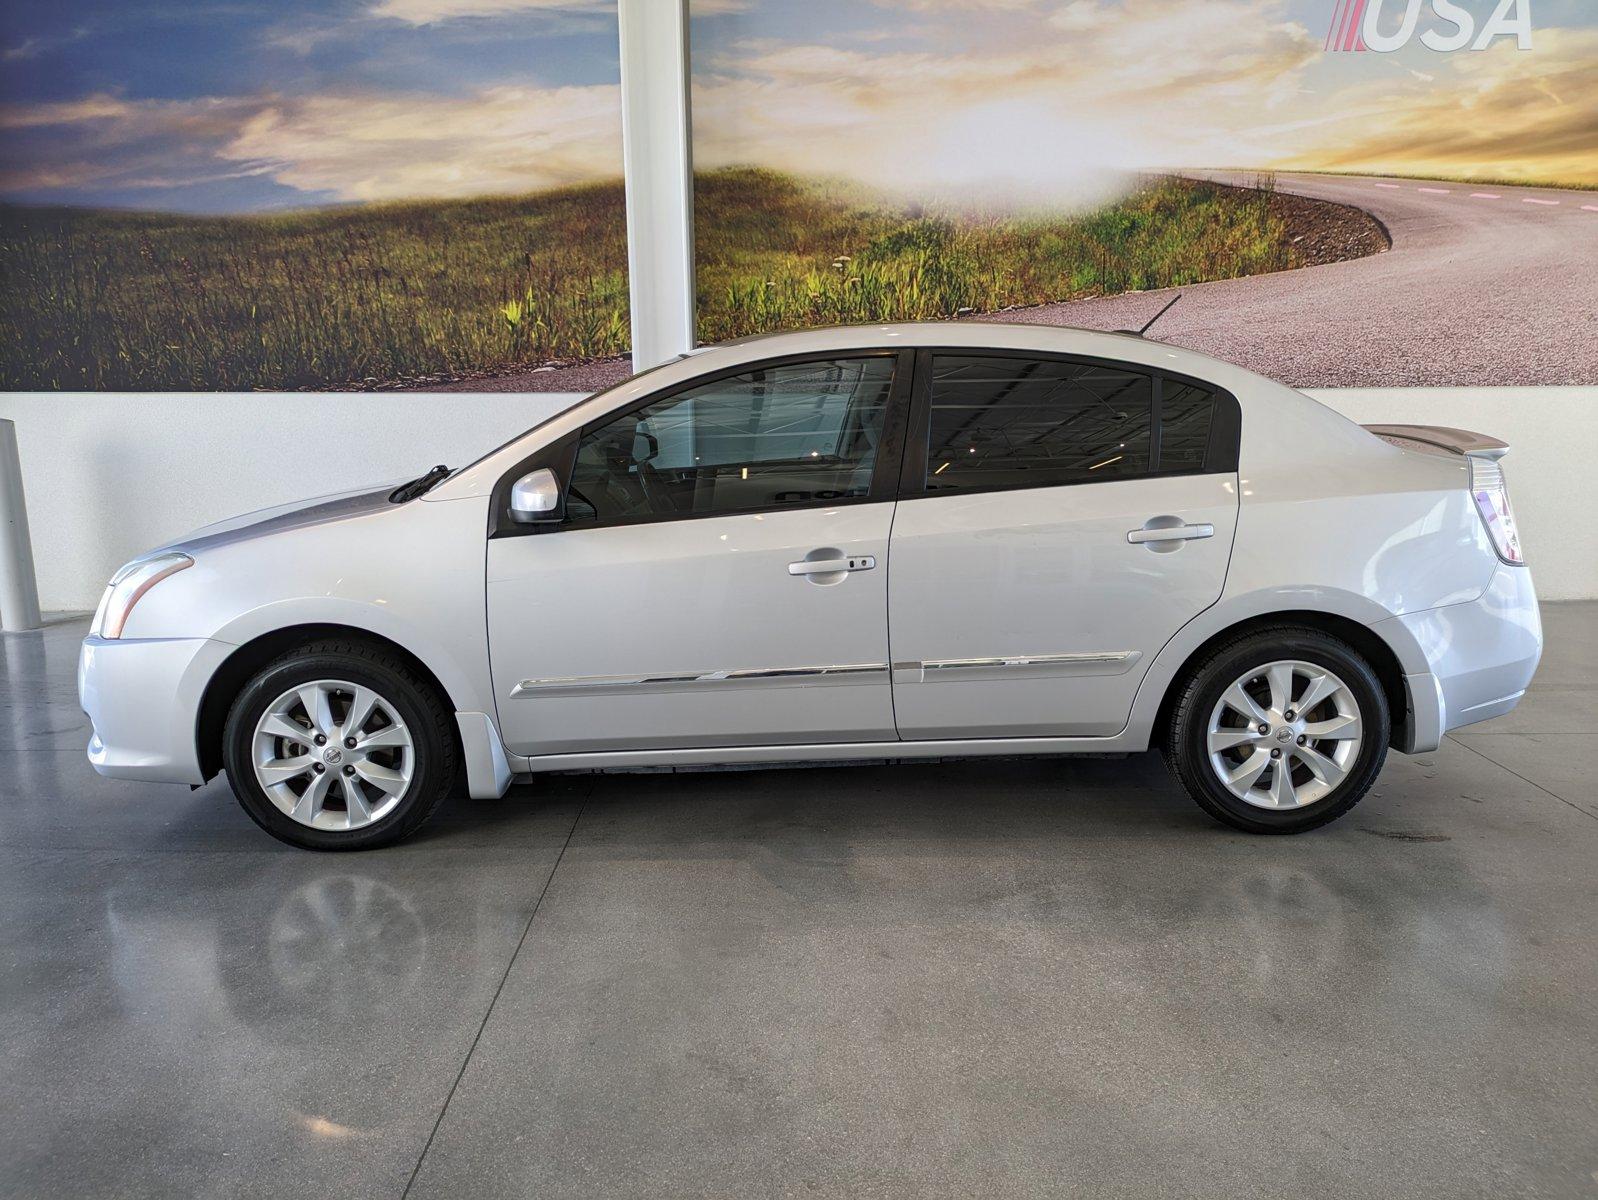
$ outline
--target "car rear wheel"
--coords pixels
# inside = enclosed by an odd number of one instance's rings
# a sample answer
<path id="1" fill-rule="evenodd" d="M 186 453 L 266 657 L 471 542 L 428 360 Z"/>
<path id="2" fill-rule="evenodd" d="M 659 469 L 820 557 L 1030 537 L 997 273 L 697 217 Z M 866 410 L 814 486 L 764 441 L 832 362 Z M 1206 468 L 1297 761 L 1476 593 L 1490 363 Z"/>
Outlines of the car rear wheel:
<path id="1" fill-rule="evenodd" d="M 449 710 L 432 686 L 389 650 L 356 642 L 322 641 L 297 649 L 268 664 L 245 686 L 230 710 L 224 730 L 224 761 L 231 785 L 243 808 L 263 829 L 287 843 L 314 849 L 362 849 L 395 842 L 415 831 L 439 807 L 455 777 L 456 751 Z"/>
<path id="2" fill-rule="evenodd" d="M 1218 648 L 1192 671 L 1174 706 L 1165 744 L 1166 762 L 1198 805 L 1226 824 L 1255 833 L 1296 833 L 1325 824 L 1352 808 L 1371 787 L 1385 760 L 1390 720 L 1385 694 L 1370 664 L 1350 645 L 1318 630 L 1284 627 L 1249 633 Z"/>

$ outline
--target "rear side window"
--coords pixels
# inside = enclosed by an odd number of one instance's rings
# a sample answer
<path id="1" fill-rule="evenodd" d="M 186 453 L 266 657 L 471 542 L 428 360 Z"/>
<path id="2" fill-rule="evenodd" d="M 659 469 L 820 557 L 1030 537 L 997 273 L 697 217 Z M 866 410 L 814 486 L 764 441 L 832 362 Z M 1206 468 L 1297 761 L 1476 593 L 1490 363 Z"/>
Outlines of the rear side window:
<path id="1" fill-rule="evenodd" d="M 1044 487 L 1147 473 L 1150 464 L 1153 381 L 1151 376 L 1092 364 L 1000 357 L 934 356 L 930 398 L 927 491 Z"/>
<path id="2" fill-rule="evenodd" d="M 1216 397 L 1213 391 L 1196 384 L 1167 378 L 1160 381 L 1160 440 L 1157 469 L 1160 474 L 1176 474 L 1203 470 L 1215 415 Z"/>
<path id="3" fill-rule="evenodd" d="M 926 485 L 928 493 L 1046 487 L 1203 470 L 1215 406 L 1213 391 L 1131 368 L 1094 363 L 998 356 L 935 355 L 932 359 Z"/>

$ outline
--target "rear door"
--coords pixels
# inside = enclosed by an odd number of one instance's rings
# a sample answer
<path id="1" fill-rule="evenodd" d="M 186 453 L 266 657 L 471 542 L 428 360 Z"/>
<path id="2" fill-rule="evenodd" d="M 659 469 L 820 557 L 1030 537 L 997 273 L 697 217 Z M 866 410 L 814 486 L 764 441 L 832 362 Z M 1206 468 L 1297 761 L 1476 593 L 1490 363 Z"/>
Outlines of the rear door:
<path id="1" fill-rule="evenodd" d="M 914 415 L 890 549 L 889 622 L 897 729 L 903 740 L 1017 736 L 1109 736 L 1124 728 L 1136 689 L 1155 654 L 1183 624 L 1218 598 L 1224 583 L 1237 514 L 1237 402 L 1218 388 L 1127 364 L 1027 355 L 950 351 L 919 354 Z"/>

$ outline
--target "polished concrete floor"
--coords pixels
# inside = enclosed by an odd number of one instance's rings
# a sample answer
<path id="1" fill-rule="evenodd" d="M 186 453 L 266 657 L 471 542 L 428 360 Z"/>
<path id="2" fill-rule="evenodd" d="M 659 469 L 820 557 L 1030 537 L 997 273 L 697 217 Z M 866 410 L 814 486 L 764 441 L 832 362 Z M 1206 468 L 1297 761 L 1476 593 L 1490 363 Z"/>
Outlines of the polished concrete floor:
<path id="1" fill-rule="evenodd" d="M 1296 839 L 1256 839 L 1217 828 L 1176 790 L 1155 758 L 555 778 L 493 802 L 457 800 L 414 843 L 361 856 L 308 855 L 271 842 L 240 813 L 221 780 L 197 792 L 100 780 L 86 765 L 72 673 L 81 623 L 0 639 L 0 1194 L 47 1196 L 1138 1196 L 1592 1196 L 1598 1193 L 1598 685 L 1598 605 L 1548 605 L 1548 653 L 1532 694 L 1517 712 L 1416 759 L 1393 756 L 1373 795 L 1336 826 Z"/>

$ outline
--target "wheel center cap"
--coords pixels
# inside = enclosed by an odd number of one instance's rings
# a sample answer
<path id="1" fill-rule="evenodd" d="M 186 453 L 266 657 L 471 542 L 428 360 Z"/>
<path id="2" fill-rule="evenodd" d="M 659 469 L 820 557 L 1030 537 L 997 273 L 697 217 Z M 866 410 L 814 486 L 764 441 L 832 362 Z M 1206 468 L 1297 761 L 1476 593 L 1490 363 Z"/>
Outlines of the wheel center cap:
<path id="1" fill-rule="evenodd" d="M 323 756 L 324 762 L 329 765 L 338 765 L 342 760 L 343 755 L 341 749 L 337 746 L 328 748 L 324 751 Z"/>
<path id="2" fill-rule="evenodd" d="M 1275 739 L 1279 742 L 1285 743 L 1292 740 L 1295 735 L 1290 727 L 1282 727 L 1275 732 Z"/>

